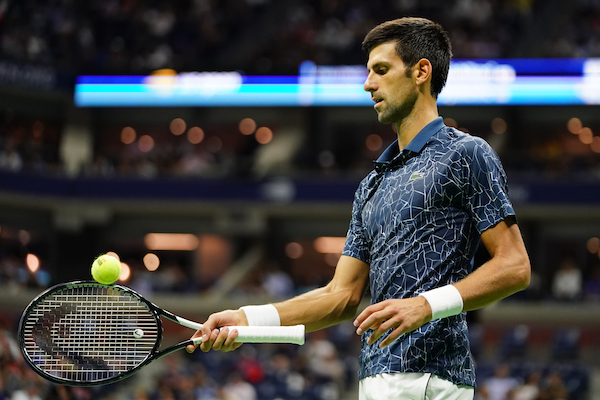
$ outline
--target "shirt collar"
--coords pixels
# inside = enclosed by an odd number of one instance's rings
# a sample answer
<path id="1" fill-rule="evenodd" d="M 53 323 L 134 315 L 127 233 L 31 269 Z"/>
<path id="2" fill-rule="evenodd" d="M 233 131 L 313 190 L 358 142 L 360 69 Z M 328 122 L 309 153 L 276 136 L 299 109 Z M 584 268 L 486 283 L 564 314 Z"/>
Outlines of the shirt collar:
<path id="1" fill-rule="evenodd" d="M 402 152 L 408 155 L 421 153 L 426 144 L 433 135 L 444 127 L 443 118 L 441 117 L 437 117 L 422 129 L 410 142 Z M 401 153 L 398 146 L 398 140 L 395 140 L 380 156 L 374 163 L 378 172 L 382 169 L 393 167 L 397 164 L 396 160 L 401 158 L 397 156 Z"/>

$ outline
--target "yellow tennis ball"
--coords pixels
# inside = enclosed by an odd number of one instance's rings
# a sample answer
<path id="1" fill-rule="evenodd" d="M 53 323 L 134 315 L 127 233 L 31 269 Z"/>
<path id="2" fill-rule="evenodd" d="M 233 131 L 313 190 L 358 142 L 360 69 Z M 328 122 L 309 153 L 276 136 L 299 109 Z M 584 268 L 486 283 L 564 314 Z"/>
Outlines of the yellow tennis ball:
<path id="1" fill-rule="evenodd" d="M 121 272 L 121 265 L 120 261 L 116 258 L 109 255 L 105 254 L 98 257 L 92 264 L 91 273 L 95 281 L 104 284 L 111 284 L 118 280 L 120 276 Z"/>

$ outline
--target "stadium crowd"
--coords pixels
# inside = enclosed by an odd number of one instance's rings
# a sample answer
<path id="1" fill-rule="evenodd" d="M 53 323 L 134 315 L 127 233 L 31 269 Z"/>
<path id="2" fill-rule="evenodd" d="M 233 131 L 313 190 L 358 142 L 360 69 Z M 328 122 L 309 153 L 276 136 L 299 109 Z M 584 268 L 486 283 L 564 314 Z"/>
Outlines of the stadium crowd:
<path id="1" fill-rule="evenodd" d="M 177 71 L 240 71 L 247 74 L 297 74 L 299 65 L 307 59 L 319 65 L 362 65 L 366 61 L 359 44 L 370 27 L 392 15 L 419 15 L 438 21 L 449 31 L 455 58 L 556 57 L 597 57 L 600 53 L 600 2 L 592 0 L 577 0 L 564 7 L 548 2 L 529 0 L 453 0 L 440 7 L 433 1 L 398 0 L 393 2 L 381 1 L 296 0 L 282 3 L 270 0 L 190 0 L 174 2 L 154 0 L 97 0 L 84 2 L 27 0 L 19 2 L 3 1 L 0 9 L 0 83 L 19 85 L 13 79 L 17 72 L 6 65 L 39 65 L 68 77 L 68 91 L 72 91 L 75 76 L 79 74 L 147 74 L 158 69 L 171 68 Z M 86 174 L 98 176 L 136 175 L 144 178 L 176 175 L 207 177 L 248 175 L 260 147 L 252 137 L 239 140 L 229 126 L 204 127 L 204 140 L 190 146 L 183 136 L 175 138 L 158 138 L 156 126 L 136 126 L 137 137 L 153 136 L 156 143 L 152 151 L 132 151 L 134 144 L 115 149 L 96 139 L 93 159 L 81 170 Z M 574 173 L 597 179 L 600 175 L 600 161 L 597 152 L 585 151 L 573 145 L 563 126 L 550 132 L 545 128 L 524 135 L 523 127 L 508 126 L 509 148 L 502 156 L 506 169 L 552 176 Z M 67 127 L 64 117 L 48 118 L 25 116 L 6 106 L 0 116 L 0 170 L 62 172 L 65 167 L 60 155 L 61 132 Z M 362 133 L 362 139 L 315 151 L 308 142 L 298 149 L 290 161 L 290 173 L 331 172 L 363 176 L 371 160 L 389 140 L 377 127 Z M 97 124 L 96 137 L 119 137 L 122 127 Z M 375 151 L 365 150 L 364 139 L 376 134 L 383 142 Z M 463 121 L 458 121 L 459 127 L 488 138 L 490 127 L 462 127 Z M 349 146 L 362 157 L 350 163 L 344 155 Z M 536 138 L 527 142 L 523 136 Z M 272 127 L 275 137 L 278 127 Z"/>
<path id="2" fill-rule="evenodd" d="M 27 0 L 19 2 L 3 1 L 0 10 L 0 61 L 39 65 L 70 74 L 145 74 L 157 69 L 170 68 L 180 71 L 213 71 L 236 70 L 249 74 L 296 74 L 301 61 L 311 60 L 321 65 L 364 64 L 364 56 L 360 50 L 360 42 L 368 30 L 377 23 L 394 15 L 418 15 L 440 22 L 449 31 L 455 58 L 582 57 L 597 57 L 600 53 L 600 4 L 595 0 L 577 0 L 566 5 L 532 0 L 451 0 L 440 7 L 436 1 L 399 0 L 391 2 L 380 0 L 369 1 L 297 0 L 282 3 L 270 0 L 187 0 L 174 3 L 162 0 L 96 0 L 84 2 Z"/>
<path id="3" fill-rule="evenodd" d="M 201 140 L 193 143 L 188 136 L 171 134 L 168 120 L 162 126 L 118 126 L 114 123 L 95 127 L 96 132 L 91 157 L 81 164 L 76 173 L 77 176 L 100 178 L 136 177 L 143 179 L 178 177 L 209 179 L 220 178 L 261 178 L 273 176 L 304 177 L 308 176 L 362 178 L 372 167 L 372 162 L 393 139 L 393 132 L 376 125 L 341 128 L 329 133 L 334 140 L 329 140 L 327 145 L 315 147 L 314 141 L 306 138 L 296 140 L 284 145 L 289 158 L 273 157 L 274 162 L 270 161 L 273 151 L 264 151 L 271 141 L 276 142 L 281 127 L 266 128 L 271 136 L 265 143 L 256 131 L 243 135 L 235 122 L 215 124 L 203 128 Z M 493 132 L 490 126 L 481 125 L 464 127 L 451 118 L 446 118 L 447 123 L 482 137 L 492 144 L 502 159 L 510 178 L 539 179 L 566 179 L 584 181 L 600 181 L 600 150 L 583 142 L 583 138 L 567 131 L 568 119 L 562 124 L 538 127 L 507 126 L 508 131 L 499 134 Z M 0 117 L 0 171 L 23 172 L 57 176 L 73 176 L 64 157 L 63 138 L 64 121 L 15 115 L 14 111 L 8 107 Z M 125 129 L 131 130 L 134 139 L 125 143 L 121 140 Z M 274 148 L 280 153 L 283 148 L 280 141 Z M 145 147 L 144 138 L 152 141 L 151 147 Z M 188 121 L 190 128 L 203 122 Z M 597 133 L 600 127 L 592 126 Z"/>
<path id="4" fill-rule="evenodd" d="M 370 27 L 392 15 L 418 15 L 436 20 L 446 27 L 453 39 L 455 56 L 461 58 L 498 57 L 517 57 L 521 55 L 514 45 L 527 27 L 538 3 L 531 0 L 453 0 L 440 7 L 434 1 L 420 2 L 409 0 L 390 2 L 379 0 L 374 1 L 296 0 L 283 3 L 269 0 L 188 0 L 175 3 L 161 0 L 95 0 L 86 2 L 29 0 L 21 2 L 2 2 L 1 54 L 3 58 L 20 63 L 35 63 L 75 74 L 146 73 L 163 67 L 182 71 L 241 70 L 248 74 L 263 73 L 287 74 L 296 73 L 299 64 L 307 58 L 323 65 L 362 64 L 365 58 L 360 51 L 360 42 Z"/>

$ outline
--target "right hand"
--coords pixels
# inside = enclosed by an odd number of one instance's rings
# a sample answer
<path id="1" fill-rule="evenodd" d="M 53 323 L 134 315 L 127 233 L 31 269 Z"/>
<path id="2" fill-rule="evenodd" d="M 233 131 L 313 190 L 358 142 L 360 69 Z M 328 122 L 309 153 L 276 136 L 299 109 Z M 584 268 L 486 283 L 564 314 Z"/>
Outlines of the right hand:
<path id="1" fill-rule="evenodd" d="M 189 345 L 185 348 L 189 353 L 193 353 L 195 349 L 199 346 L 202 351 L 207 352 L 212 349 L 226 352 L 234 350 L 243 344 L 234 342 L 238 335 L 238 330 L 227 328 L 230 326 L 247 326 L 248 322 L 244 311 L 240 310 L 226 310 L 211 315 L 203 325 L 202 329 L 196 331 L 192 338 L 202 337 L 202 343 L 198 345 Z"/>

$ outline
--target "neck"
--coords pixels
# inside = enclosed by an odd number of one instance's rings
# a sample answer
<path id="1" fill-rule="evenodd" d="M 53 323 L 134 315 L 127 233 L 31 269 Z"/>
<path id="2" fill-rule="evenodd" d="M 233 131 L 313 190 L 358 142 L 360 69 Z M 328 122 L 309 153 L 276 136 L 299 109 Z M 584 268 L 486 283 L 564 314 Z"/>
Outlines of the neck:
<path id="1" fill-rule="evenodd" d="M 432 99 L 433 101 L 423 105 L 416 104 L 411 113 L 400 121 L 394 123 L 398 138 L 398 144 L 401 152 L 405 148 L 424 127 L 439 116 L 436 103 L 434 99 Z"/>

